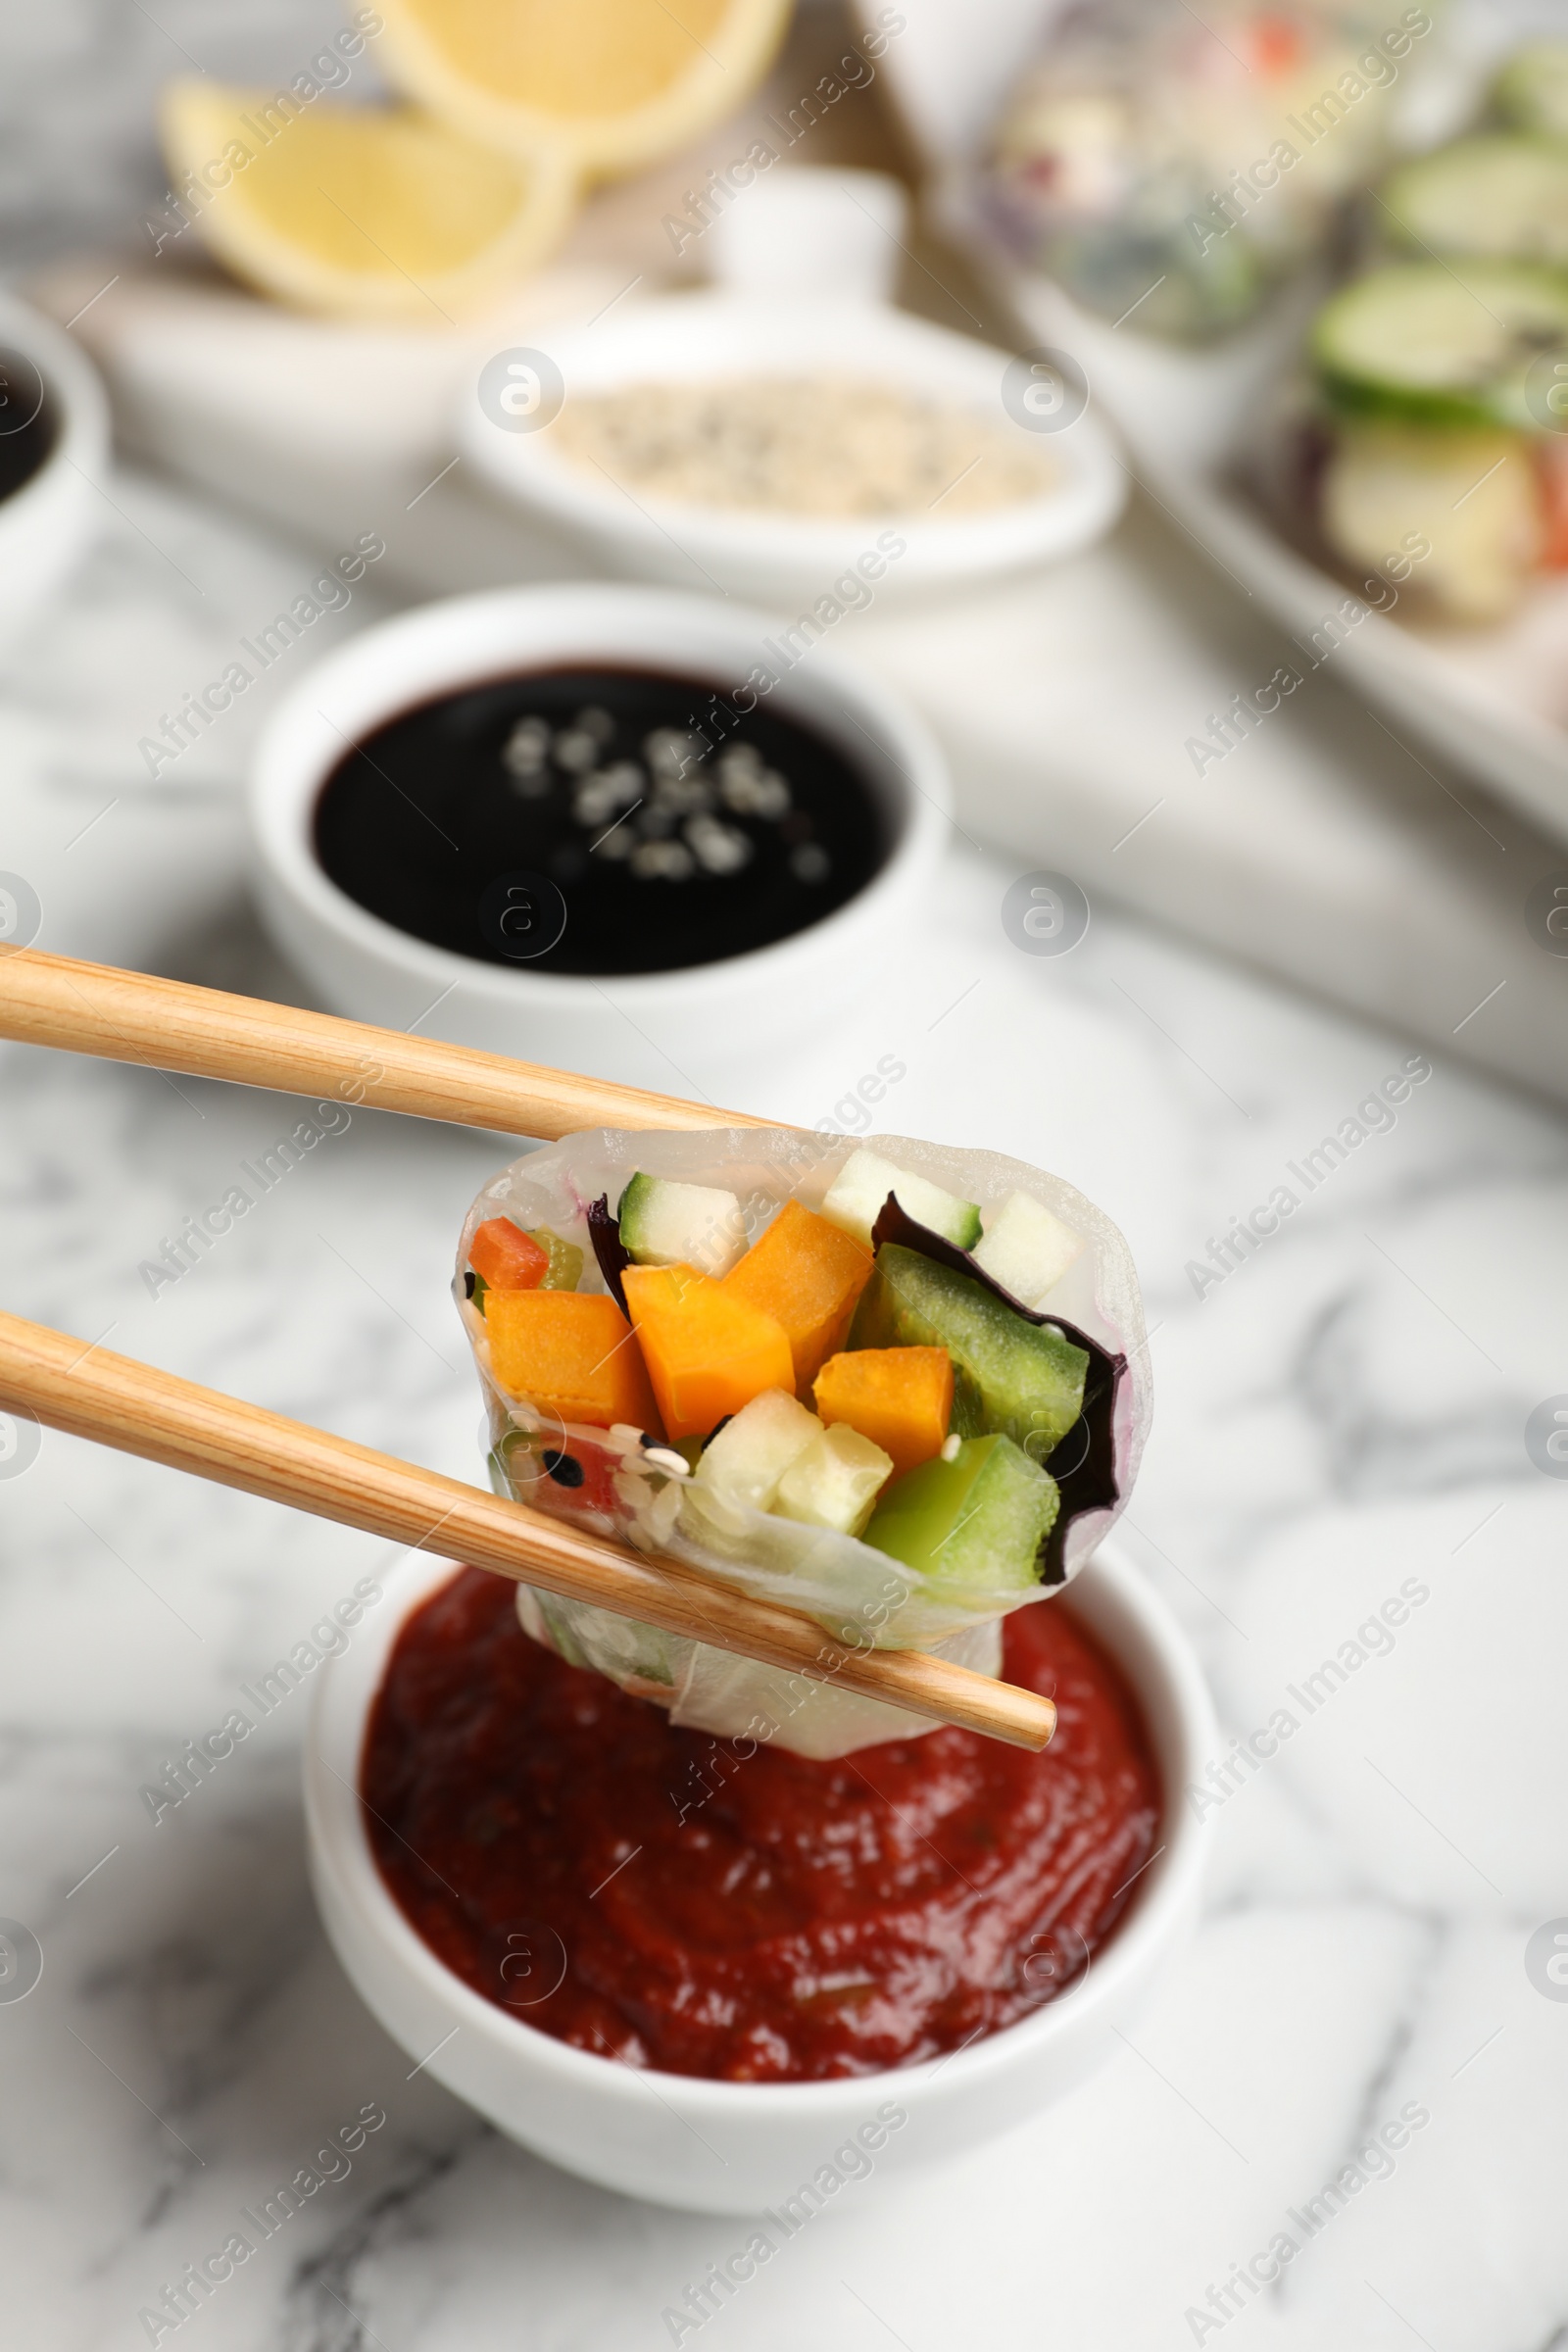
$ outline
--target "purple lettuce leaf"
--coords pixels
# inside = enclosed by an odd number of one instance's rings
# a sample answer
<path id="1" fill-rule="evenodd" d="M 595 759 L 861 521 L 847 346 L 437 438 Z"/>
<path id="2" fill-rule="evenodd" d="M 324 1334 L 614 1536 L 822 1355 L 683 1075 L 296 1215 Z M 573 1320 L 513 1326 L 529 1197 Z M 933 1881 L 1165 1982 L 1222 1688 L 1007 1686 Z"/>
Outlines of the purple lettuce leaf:
<path id="1" fill-rule="evenodd" d="M 622 1279 L 623 1272 L 633 1261 L 621 1242 L 618 1219 L 611 1212 L 607 1195 L 603 1195 L 587 1206 L 586 1215 L 589 1234 L 599 1267 L 609 1290 L 623 1314 L 629 1316 Z"/>

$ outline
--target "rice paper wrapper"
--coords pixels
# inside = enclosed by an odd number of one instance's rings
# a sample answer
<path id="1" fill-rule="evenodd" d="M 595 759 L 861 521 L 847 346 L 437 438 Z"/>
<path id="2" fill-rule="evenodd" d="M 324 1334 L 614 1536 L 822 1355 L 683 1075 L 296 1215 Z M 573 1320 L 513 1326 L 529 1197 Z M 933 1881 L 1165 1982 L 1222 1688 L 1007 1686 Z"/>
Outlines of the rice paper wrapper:
<path id="1" fill-rule="evenodd" d="M 1001 1672 L 1003 1616 L 1071 1580 L 1118 1514 L 1136 1477 L 1152 1406 L 1139 1288 L 1127 1243 L 1112 1222 L 1065 1181 L 1000 1153 L 944 1148 L 912 1139 L 747 1128 L 679 1133 L 592 1130 L 520 1157 L 485 1187 L 467 1215 L 460 1247 L 455 1291 L 486 1396 L 491 1481 L 497 1492 L 650 1553 L 662 1552 L 722 1583 L 801 1611 L 852 1646 L 929 1649 L 993 1677 Z M 588 1229 L 588 1207 L 606 1195 L 612 1208 L 635 1171 L 735 1192 L 751 1244 L 789 1199 L 817 1210 L 845 1161 L 863 1147 L 993 1213 L 1017 1190 L 1035 1196 L 1086 1240 L 1086 1250 L 1047 1298 L 1044 1309 L 1124 1361 L 1107 1415 L 1116 1498 L 1077 1508 L 1057 1548 L 1050 1587 L 936 1592 L 918 1573 L 854 1538 L 733 1505 L 651 1459 L 635 1434 L 567 1423 L 496 1383 L 483 1314 L 465 1295 L 468 1248 L 479 1224 L 504 1215 L 525 1229 L 547 1226 L 584 1251 L 580 1290 L 607 1292 Z M 938 1728 L 930 1720 L 803 1674 L 765 1665 L 589 1605 L 519 1586 L 516 1602 L 523 1630 L 570 1663 L 600 1672 L 627 1690 L 666 1706 L 674 1723 L 739 1741 L 772 1742 L 822 1760 Z M 551 1473 L 566 1451 L 582 1476 L 569 1486 Z"/>

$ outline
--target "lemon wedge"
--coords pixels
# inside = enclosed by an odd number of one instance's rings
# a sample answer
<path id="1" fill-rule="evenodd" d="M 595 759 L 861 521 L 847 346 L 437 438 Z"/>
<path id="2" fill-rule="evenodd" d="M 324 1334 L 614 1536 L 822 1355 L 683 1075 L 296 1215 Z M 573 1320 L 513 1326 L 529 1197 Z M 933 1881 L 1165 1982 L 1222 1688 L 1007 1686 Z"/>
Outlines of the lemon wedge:
<path id="1" fill-rule="evenodd" d="M 346 316 L 439 323 L 487 304 L 543 259 L 563 237 L 576 208 L 577 172 L 559 142 L 501 155 L 410 109 L 365 110 L 186 78 L 169 86 L 160 112 L 163 143 L 174 195 L 215 255 L 240 278 L 299 307 Z"/>
<path id="2" fill-rule="evenodd" d="M 378 0 L 385 25 L 380 54 L 390 75 L 405 91 L 474 138 L 515 150 L 542 139 L 563 140 L 583 171 L 604 176 L 628 172 L 685 145 L 712 122 L 740 108 L 766 71 L 787 24 L 791 0 Z"/>

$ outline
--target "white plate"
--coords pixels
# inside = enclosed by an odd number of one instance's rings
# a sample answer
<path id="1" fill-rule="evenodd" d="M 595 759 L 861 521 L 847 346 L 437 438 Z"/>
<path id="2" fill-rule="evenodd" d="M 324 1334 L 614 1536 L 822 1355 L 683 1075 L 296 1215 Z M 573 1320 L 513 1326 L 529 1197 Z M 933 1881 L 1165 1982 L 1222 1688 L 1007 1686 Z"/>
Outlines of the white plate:
<path id="1" fill-rule="evenodd" d="M 908 131 L 936 179 L 942 222 L 1015 312 L 1029 342 L 1070 352 L 1089 378 L 1093 400 L 1128 444 L 1141 482 L 1212 562 L 1290 633 L 1304 641 L 1347 597 L 1347 584 L 1296 552 L 1227 479 L 1227 469 L 1259 403 L 1289 368 L 1318 294 L 1299 286 L 1255 325 L 1209 352 L 1192 352 L 1089 315 L 1047 278 L 1010 268 L 974 234 L 961 193 L 967 165 L 1017 75 L 1067 0 L 900 0 L 906 24 L 881 61 Z M 1403 736 L 1465 765 L 1560 841 L 1568 833 L 1568 576 L 1543 583 L 1505 626 L 1483 630 L 1382 615 L 1370 609 L 1332 656 L 1334 672 Z M 1498 55 L 1550 24 L 1553 1 L 1454 0 L 1446 21 L 1446 59 L 1405 128 L 1415 145 L 1447 133 Z M 853 0 L 861 22 L 871 24 L 875 0 Z"/>
<path id="2" fill-rule="evenodd" d="M 1297 639 L 1309 662 L 1318 659 L 1311 640 L 1329 614 L 1349 617 L 1346 599 L 1361 612 L 1328 657 L 1340 681 L 1384 711 L 1394 729 L 1463 764 L 1558 839 L 1568 840 L 1568 576 L 1558 575 L 1536 587 L 1509 621 L 1484 630 L 1379 612 L 1286 542 L 1230 477 L 1235 453 L 1248 439 L 1257 408 L 1289 368 L 1321 290 L 1299 286 L 1255 325 L 1212 352 L 1191 352 L 1092 317 L 1048 279 L 1013 271 L 1001 285 L 1031 337 L 1072 354 L 1128 446 L 1140 480 L 1205 554 Z"/>

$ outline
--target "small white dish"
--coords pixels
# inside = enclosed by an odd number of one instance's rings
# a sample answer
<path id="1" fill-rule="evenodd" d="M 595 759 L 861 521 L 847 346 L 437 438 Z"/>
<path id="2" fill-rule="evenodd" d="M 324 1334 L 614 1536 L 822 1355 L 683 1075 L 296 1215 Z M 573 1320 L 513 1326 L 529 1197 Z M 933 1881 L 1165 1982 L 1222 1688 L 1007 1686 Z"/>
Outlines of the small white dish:
<path id="1" fill-rule="evenodd" d="M 852 299 L 878 306 L 891 303 L 909 229 L 908 190 L 888 172 L 809 165 L 760 174 L 744 192 L 716 215 L 707 232 L 713 283 L 745 297 L 791 300 Z"/>
<path id="2" fill-rule="evenodd" d="M 585 2180 L 652 2202 L 710 2213 L 756 2213 L 790 2196 L 887 2100 L 906 2113 L 875 2159 L 880 2180 L 957 2155 L 1020 2125 L 1077 2084 L 1117 2048 L 1116 2034 L 1166 1975 L 1197 1914 L 1207 1835 L 1184 1796 L 1215 1750 L 1211 1704 L 1190 1648 L 1161 1601 L 1110 1542 L 1057 1600 L 1107 1647 L 1132 1682 L 1150 1728 L 1165 1794 L 1162 1842 L 1113 1935 L 1073 1989 L 1011 2027 L 932 2062 L 858 2078 L 800 2084 L 744 2084 L 636 2070 L 563 2043 L 481 1997 L 444 1967 L 404 1917 L 375 1868 L 356 1788 L 368 1717 L 402 1624 L 452 1573 L 452 1565 L 412 1554 L 390 1576 L 384 1600 L 349 1649 L 323 1667 L 314 1696 L 304 1760 L 311 1882 L 327 1935 L 353 1984 L 389 2034 L 430 2073 L 513 2138 Z"/>
<path id="3" fill-rule="evenodd" d="M 750 298 L 717 291 L 619 305 L 605 318 L 546 337 L 544 356 L 559 373 L 564 400 L 655 380 L 701 384 L 756 376 L 879 379 L 934 402 L 970 407 L 1053 459 L 1058 479 L 1046 494 L 974 514 L 803 517 L 648 498 L 558 454 L 549 421 L 527 431 L 498 422 L 469 388 L 457 422 L 462 452 L 500 492 L 577 543 L 601 566 L 623 575 L 806 608 L 827 593 L 890 526 L 906 544 L 877 584 L 877 599 L 895 599 L 1060 560 L 1104 535 L 1122 511 L 1128 479 L 1109 433 L 1091 412 L 1047 436 L 1025 429 L 1003 404 L 1003 382 L 1014 355 L 879 304 L 783 295 Z"/>
<path id="4" fill-rule="evenodd" d="M 0 293 L 0 353 L 16 355 L 24 365 L 13 382 L 8 371 L 0 414 L 0 431 L 28 419 L 36 405 L 47 403 L 55 416 L 55 438 L 40 466 L 0 504 L 0 647 L 30 625 L 78 561 L 97 526 L 110 445 L 108 402 L 95 372 L 67 332 L 7 293 Z"/>
<path id="5" fill-rule="evenodd" d="M 363 908 L 326 876 L 314 848 L 315 812 L 321 788 L 348 749 L 384 721 L 425 701 L 511 674 L 584 663 L 666 671 L 691 678 L 703 692 L 739 690 L 778 623 L 740 607 L 631 586 L 583 584 L 493 592 L 425 606 L 368 629 L 318 663 L 278 707 L 256 752 L 248 800 L 260 906 L 272 934 L 337 1012 L 387 1026 L 420 1025 L 449 1041 L 677 1092 L 688 1055 L 708 1068 L 754 1062 L 759 1050 L 808 1035 L 839 1016 L 872 979 L 881 958 L 913 924 L 948 837 L 946 762 L 923 724 L 895 695 L 816 642 L 767 694 L 765 709 L 795 718 L 842 750 L 879 804 L 890 845 L 884 863 L 863 889 L 833 913 L 787 938 L 746 954 L 668 971 L 597 979 L 473 959 L 415 938 Z"/>

